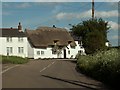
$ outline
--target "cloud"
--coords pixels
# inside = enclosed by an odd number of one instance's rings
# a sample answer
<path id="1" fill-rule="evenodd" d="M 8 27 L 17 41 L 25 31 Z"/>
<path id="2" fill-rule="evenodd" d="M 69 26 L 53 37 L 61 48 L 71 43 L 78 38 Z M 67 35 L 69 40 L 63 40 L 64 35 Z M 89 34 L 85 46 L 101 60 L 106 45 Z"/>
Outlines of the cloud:
<path id="1" fill-rule="evenodd" d="M 116 35 L 115 35 L 111 37 L 112 40 L 116 40 L 120 39 L 120 36 Z"/>
<path id="2" fill-rule="evenodd" d="M 71 13 L 61 12 L 56 15 L 56 17 L 58 20 L 65 19 L 74 18 L 78 19 L 83 18 L 90 18 L 91 16 L 91 9 L 89 10 L 84 12 L 78 13 Z M 95 11 L 95 17 L 109 18 L 110 17 L 117 17 L 118 15 L 118 11 L 116 10 L 112 10 L 110 11 Z"/>
<path id="3" fill-rule="evenodd" d="M 111 28 L 111 30 L 118 30 L 118 23 L 111 21 L 109 21 L 108 24 Z M 120 25 L 119 26 L 120 28 Z"/>
<path id="4" fill-rule="evenodd" d="M 71 18 L 72 18 L 77 15 L 73 13 L 69 13 L 61 12 L 60 14 L 59 12 L 56 16 L 57 19 L 60 20 L 66 18 L 66 19 Z"/>
<path id="5" fill-rule="evenodd" d="M 12 8 L 10 7 L 17 8 L 26 8 L 31 6 L 31 4 L 27 2 L 21 2 L 23 3 L 19 2 L 21 3 L 16 3 L 12 2 L 14 3 L 3 3 L 2 6 L 4 8 Z"/>
<path id="6" fill-rule="evenodd" d="M 63 6 L 57 5 L 54 7 L 54 11 L 53 9 L 52 13 L 56 13 L 61 12 L 59 11 L 63 8 L 61 7 Z"/>
<path id="7" fill-rule="evenodd" d="M 27 2 L 20 4 L 16 5 L 17 8 L 26 8 L 32 6 L 28 3 Z"/>
<path id="8" fill-rule="evenodd" d="M 2 15 L 7 15 L 5 16 L 10 15 L 12 14 L 9 12 L 2 11 Z"/>
<path id="9" fill-rule="evenodd" d="M 109 17 L 117 17 L 118 15 L 118 10 L 112 10 L 110 11 L 95 11 L 95 16 L 98 17 L 108 18 Z"/>

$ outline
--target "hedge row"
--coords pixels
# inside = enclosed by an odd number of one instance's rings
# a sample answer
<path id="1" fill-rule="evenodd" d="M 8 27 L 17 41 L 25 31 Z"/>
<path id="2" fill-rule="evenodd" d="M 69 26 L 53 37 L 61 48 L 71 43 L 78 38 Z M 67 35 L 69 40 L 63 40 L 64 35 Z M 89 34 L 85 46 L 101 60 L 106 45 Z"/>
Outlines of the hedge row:
<path id="1" fill-rule="evenodd" d="M 93 55 L 80 56 L 79 54 L 77 61 L 77 66 L 81 72 L 82 72 L 96 79 L 104 82 L 108 84 L 113 86 L 116 85 L 114 86 L 119 86 L 120 80 L 120 64 L 119 53 L 118 49 L 111 49 L 111 50 L 99 52 Z"/>

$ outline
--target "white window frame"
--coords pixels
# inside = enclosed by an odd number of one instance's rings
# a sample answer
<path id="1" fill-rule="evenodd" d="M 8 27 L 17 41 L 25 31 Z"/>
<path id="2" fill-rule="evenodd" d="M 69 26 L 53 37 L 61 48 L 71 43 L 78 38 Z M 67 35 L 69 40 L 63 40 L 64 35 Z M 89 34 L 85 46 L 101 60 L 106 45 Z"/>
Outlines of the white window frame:
<path id="1" fill-rule="evenodd" d="M 7 55 L 8 55 L 13 53 L 13 47 L 6 47 Z"/>
<path id="2" fill-rule="evenodd" d="M 37 51 L 36 54 L 39 55 L 40 55 L 40 51 Z"/>
<path id="3" fill-rule="evenodd" d="M 68 54 L 70 54 L 70 50 L 68 50 Z"/>
<path id="4" fill-rule="evenodd" d="M 44 51 L 41 51 L 41 55 L 44 55 L 45 54 Z"/>
<path id="5" fill-rule="evenodd" d="M 12 42 L 12 37 L 6 37 L 6 42 Z"/>
<path id="6" fill-rule="evenodd" d="M 18 37 L 18 42 L 23 42 L 24 38 L 23 40 L 23 37 Z"/>
<path id="7" fill-rule="evenodd" d="M 18 52 L 19 54 L 23 54 L 24 52 L 24 47 L 18 47 Z"/>

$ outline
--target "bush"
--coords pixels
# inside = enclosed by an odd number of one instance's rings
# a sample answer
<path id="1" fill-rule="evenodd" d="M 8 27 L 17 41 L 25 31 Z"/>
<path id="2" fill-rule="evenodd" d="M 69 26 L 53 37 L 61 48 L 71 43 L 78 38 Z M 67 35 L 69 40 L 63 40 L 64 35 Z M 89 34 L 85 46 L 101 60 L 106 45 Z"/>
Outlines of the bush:
<path id="1" fill-rule="evenodd" d="M 27 63 L 29 60 L 28 58 L 24 58 L 16 56 L 2 56 L 2 63 L 5 64 L 6 63 L 19 64 Z"/>
<path id="2" fill-rule="evenodd" d="M 93 55 L 79 56 L 77 60 L 77 66 L 81 71 L 82 72 L 95 78 L 108 84 L 113 85 L 118 85 L 120 82 L 120 62 L 118 54 L 118 49 L 110 49 L 112 50 L 97 52 L 97 53 Z"/>

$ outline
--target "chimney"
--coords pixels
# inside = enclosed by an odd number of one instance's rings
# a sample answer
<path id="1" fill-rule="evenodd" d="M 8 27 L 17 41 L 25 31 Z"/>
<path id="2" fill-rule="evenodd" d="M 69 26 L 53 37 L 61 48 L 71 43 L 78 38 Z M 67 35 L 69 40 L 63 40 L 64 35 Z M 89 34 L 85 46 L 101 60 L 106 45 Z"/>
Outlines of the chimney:
<path id="1" fill-rule="evenodd" d="M 22 26 L 20 22 L 19 21 L 18 30 L 20 32 L 22 32 Z"/>
<path id="2" fill-rule="evenodd" d="M 54 26 L 53 24 L 53 28 L 56 28 L 55 24 Z"/>

